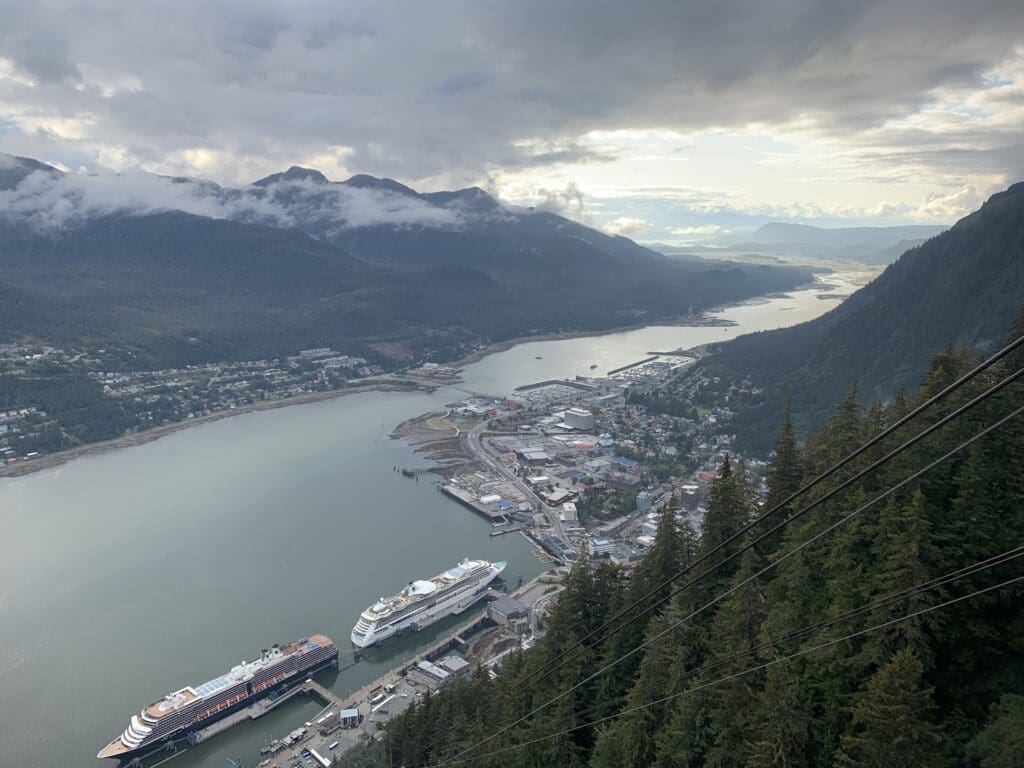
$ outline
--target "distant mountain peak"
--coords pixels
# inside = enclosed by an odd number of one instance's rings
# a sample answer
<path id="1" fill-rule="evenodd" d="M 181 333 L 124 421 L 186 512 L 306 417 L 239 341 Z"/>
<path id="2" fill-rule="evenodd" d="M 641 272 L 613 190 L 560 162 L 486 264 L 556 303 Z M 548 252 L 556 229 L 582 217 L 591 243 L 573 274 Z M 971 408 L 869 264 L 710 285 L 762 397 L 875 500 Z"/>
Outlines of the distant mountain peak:
<path id="1" fill-rule="evenodd" d="M 400 194 L 414 196 L 418 196 L 417 192 L 411 188 L 399 182 L 389 178 L 380 178 L 365 174 L 358 174 L 341 183 L 346 186 L 363 189 L 371 189 L 384 190 Z"/>
<path id="2" fill-rule="evenodd" d="M 432 203 L 444 206 L 455 202 L 469 209 L 482 212 L 500 209 L 502 205 L 496 199 L 483 189 L 474 186 L 453 191 L 445 191 L 421 194 L 422 198 Z"/>
<path id="3" fill-rule="evenodd" d="M 328 184 L 329 180 L 320 171 L 293 165 L 284 172 L 273 174 L 254 182 L 253 185 L 264 187 L 281 182 L 310 181 L 317 184 Z"/>
<path id="4" fill-rule="evenodd" d="M 40 171 L 57 176 L 63 175 L 61 171 L 54 167 L 33 159 L 0 153 L 0 190 L 7 189 L 14 189 L 22 180 L 33 172 Z"/>

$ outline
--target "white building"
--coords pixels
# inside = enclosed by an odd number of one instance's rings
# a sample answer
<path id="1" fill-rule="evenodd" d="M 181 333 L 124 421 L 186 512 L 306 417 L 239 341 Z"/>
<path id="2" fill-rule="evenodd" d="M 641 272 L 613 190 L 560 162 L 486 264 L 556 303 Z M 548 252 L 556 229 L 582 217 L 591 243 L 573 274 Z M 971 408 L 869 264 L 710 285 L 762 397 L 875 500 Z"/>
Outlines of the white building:
<path id="1" fill-rule="evenodd" d="M 609 554 L 614 551 L 615 546 L 613 541 L 609 539 L 591 539 L 588 543 L 588 548 L 589 552 L 592 557 Z"/>
<path id="2" fill-rule="evenodd" d="M 640 513 L 646 513 L 651 507 L 653 499 L 653 495 L 648 491 L 640 491 L 636 497 L 636 511 Z"/>
<path id="3" fill-rule="evenodd" d="M 564 422 L 575 429 L 586 431 L 594 429 L 595 421 L 592 411 L 576 407 L 565 410 Z"/>
<path id="4" fill-rule="evenodd" d="M 566 502 L 562 504 L 562 511 L 560 514 L 560 518 L 562 522 L 574 524 L 578 523 L 578 513 L 575 503 L 571 502 Z"/>

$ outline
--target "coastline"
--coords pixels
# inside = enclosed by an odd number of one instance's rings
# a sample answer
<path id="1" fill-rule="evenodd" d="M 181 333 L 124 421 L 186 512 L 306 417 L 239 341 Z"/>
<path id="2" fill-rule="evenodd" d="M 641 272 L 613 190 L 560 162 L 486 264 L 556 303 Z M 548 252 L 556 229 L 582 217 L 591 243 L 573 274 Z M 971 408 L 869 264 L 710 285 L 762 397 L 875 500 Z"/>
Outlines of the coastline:
<path id="1" fill-rule="evenodd" d="M 695 313 L 672 319 L 649 320 L 629 325 L 594 331 L 573 331 L 522 336 L 493 343 L 462 358 L 444 364 L 452 367 L 459 368 L 478 362 L 491 354 L 500 353 L 524 343 L 597 337 L 627 332 L 653 326 L 729 327 L 738 324 L 733 321 L 712 317 L 713 313 L 719 313 L 733 307 L 763 304 L 770 299 L 800 291 L 813 289 L 826 281 L 828 276 L 838 272 L 835 264 L 824 264 L 809 260 L 808 265 L 817 267 L 814 278 L 808 282 L 793 287 L 786 290 L 757 295 L 744 300 L 726 303 L 707 308 Z"/>
<path id="2" fill-rule="evenodd" d="M 271 401 L 263 401 L 231 410 L 220 411 L 192 419 L 159 426 L 142 432 L 126 434 L 106 441 L 86 444 L 12 465 L 0 466 L 0 479 L 21 477 L 58 466 L 78 458 L 145 444 L 190 427 L 242 414 L 334 399 L 348 395 L 377 391 L 416 391 L 431 392 L 452 382 L 430 382 L 407 379 L 388 380 L 377 378 L 370 383 L 332 391 L 303 394 Z M 770 294 L 756 296 L 742 301 L 724 304 L 674 319 L 650 320 L 620 327 L 588 332 L 571 331 L 518 337 L 490 344 L 458 360 L 445 364 L 457 368 L 475 363 L 493 354 L 500 353 L 524 343 L 607 336 L 654 326 L 730 327 L 736 322 L 712 317 L 712 313 L 721 312 L 731 307 L 762 303 Z M 784 293 L 810 289 L 821 282 L 820 277 L 809 283 L 795 287 Z M 399 439 L 404 436 L 391 435 Z"/>
<path id="3" fill-rule="evenodd" d="M 159 426 L 140 432 L 126 434 L 109 440 L 81 445 L 58 453 L 45 455 L 32 460 L 0 467 L 0 479 L 22 477 L 61 465 L 79 458 L 142 445 L 194 426 L 213 422 L 238 415 L 330 400 L 350 395 L 381 391 L 410 392 L 414 391 L 433 392 L 436 386 L 405 380 L 401 383 L 376 380 L 374 383 L 324 392 L 311 393 L 255 403 L 238 408 L 219 411 L 191 419 Z"/>
<path id="4" fill-rule="evenodd" d="M 727 304 L 702 312 L 695 316 L 690 315 L 674 319 L 665 319 L 640 323 L 598 331 L 586 331 L 551 333 L 520 337 L 493 343 L 456 361 L 444 363 L 452 367 L 459 368 L 478 362 L 492 354 L 503 352 L 525 343 L 588 338 L 612 335 L 652 327 L 729 327 L 737 325 L 734 321 L 711 318 L 710 312 L 719 312 L 733 306 L 740 306 L 757 300 L 754 298 L 737 304 Z M 802 286 L 794 290 L 803 290 L 809 286 Z"/>

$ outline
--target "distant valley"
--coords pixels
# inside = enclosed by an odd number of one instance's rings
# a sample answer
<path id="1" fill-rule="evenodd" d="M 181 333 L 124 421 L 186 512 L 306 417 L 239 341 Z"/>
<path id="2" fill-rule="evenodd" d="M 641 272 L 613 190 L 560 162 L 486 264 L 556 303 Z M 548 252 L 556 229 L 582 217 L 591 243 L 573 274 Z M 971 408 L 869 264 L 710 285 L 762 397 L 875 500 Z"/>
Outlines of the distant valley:
<path id="1" fill-rule="evenodd" d="M 975 354 L 993 351 L 1009 335 L 1024 306 L 1024 183 L 1019 183 L 991 197 L 979 210 L 965 217 L 948 230 L 907 251 L 883 273 L 836 308 L 817 319 L 797 326 L 743 336 L 724 344 L 673 383 L 669 402 L 728 403 L 736 412 L 736 430 L 746 448 L 767 452 L 787 398 L 792 398 L 796 424 L 809 431 L 818 428 L 855 383 L 860 401 L 890 401 L 901 390 L 908 391 L 919 384 L 929 366 L 929 358 L 947 345 L 969 345 Z"/>
<path id="2" fill-rule="evenodd" d="M 651 246 L 663 254 L 679 257 L 723 258 L 727 256 L 749 262 L 762 261 L 780 263 L 788 262 L 799 263 L 807 261 L 848 263 L 883 266 L 893 263 L 905 252 L 944 232 L 948 227 L 936 225 L 917 225 L 826 228 L 794 223 L 771 222 L 762 226 L 748 236 L 721 235 L 709 240 L 687 245 L 658 244 Z"/>

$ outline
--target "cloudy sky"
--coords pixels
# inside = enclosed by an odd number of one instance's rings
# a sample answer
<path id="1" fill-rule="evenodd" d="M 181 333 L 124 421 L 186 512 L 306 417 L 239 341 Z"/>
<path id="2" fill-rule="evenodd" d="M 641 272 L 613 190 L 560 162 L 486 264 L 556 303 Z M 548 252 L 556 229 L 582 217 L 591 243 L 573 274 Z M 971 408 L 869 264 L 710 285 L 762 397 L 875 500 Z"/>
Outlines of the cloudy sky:
<path id="1" fill-rule="evenodd" d="M 477 184 L 516 204 L 544 204 L 606 229 L 647 241 L 686 242 L 751 229 L 768 220 L 792 220 L 825 225 L 952 221 L 1007 184 L 1024 178 L 1024 4 L 1018 0 L 929 0 L 869 2 L 822 0 L 581 1 L 449 2 L 262 2 L 258 1 L 0 2 L 0 152 L 34 157 L 75 172 L 146 170 L 240 184 L 295 164 L 318 168 L 335 180 L 360 172 L 393 177 L 424 191 Z"/>

